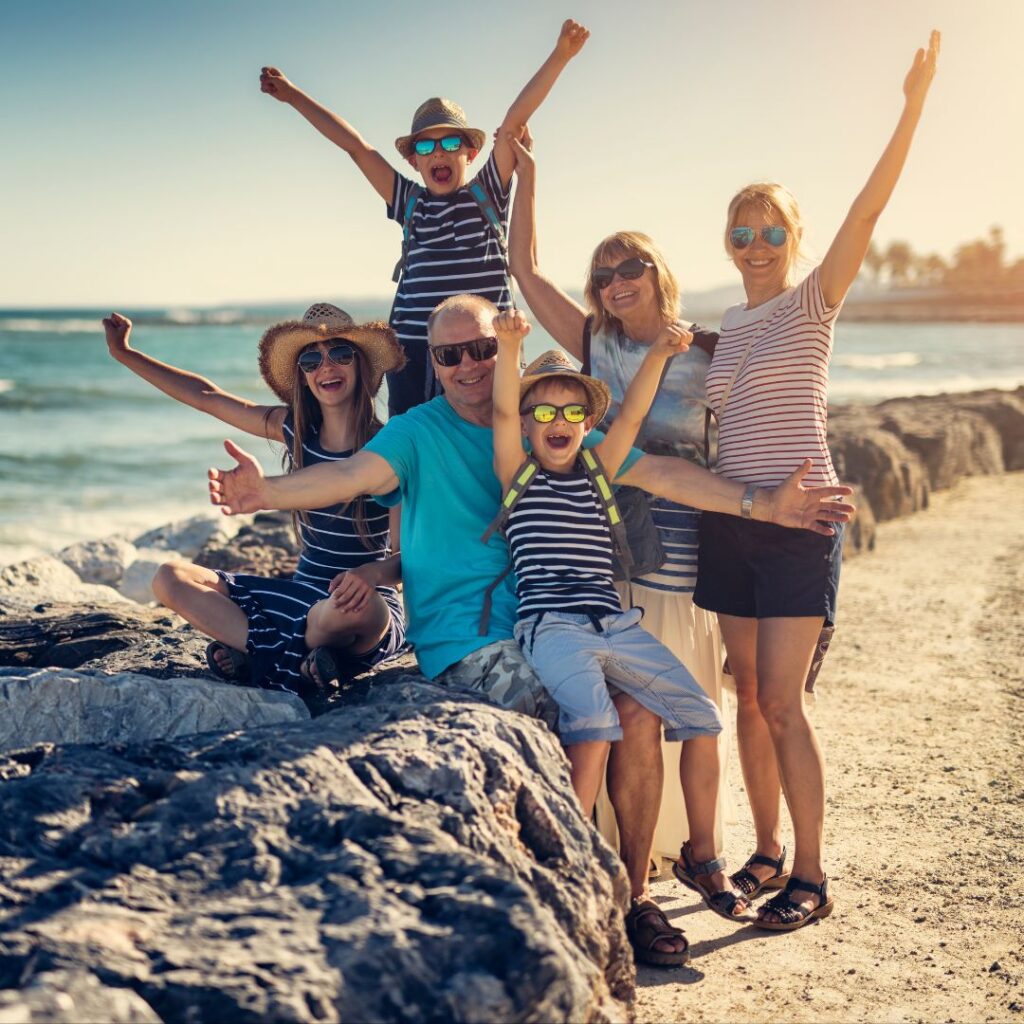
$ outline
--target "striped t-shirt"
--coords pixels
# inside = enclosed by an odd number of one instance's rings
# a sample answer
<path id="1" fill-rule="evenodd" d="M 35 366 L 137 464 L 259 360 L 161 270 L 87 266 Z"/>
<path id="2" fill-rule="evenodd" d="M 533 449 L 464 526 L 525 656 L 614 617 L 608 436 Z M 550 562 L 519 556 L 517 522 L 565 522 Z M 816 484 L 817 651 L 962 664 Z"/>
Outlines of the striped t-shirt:
<path id="1" fill-rule="evenodd" d="M 466 186 L 450 194 L 438 196 L 425 190 L 416 204 L 412 219 L 409 252 L 390 315 L 390 323 L 410 357 L 424 354 L 427 342 L 426 324 L 429 315 L 442 300 L 463 293 L 483 296 L 503 310 L 510 305 L 508 266 L 494 231 Z M 473 181 L 479 181 L 487 192 L 507 233 L 510 187 L 502 184 L 493 152 Z M 401 225 L 413 182 L 396 172 L 393 199 L 387 208 L 387 216 Z M 422 400 L 428 399 L 440 391 L 436 386 Z"/>
<path id="2" fill-rule="evenodd" d="M 326 591 L 327 584 L 337 575 L 369 562 L 381 560 L 390 556 L 389 511 L 370 498 L 363 498 L 366 532 L 373 549 L 367 549 L 359 535 L 355 519 L 356 502 L 335 505 L 308 512 L 309 525 L 299 518 L 299 532 L 304 546 L 293 579 L 322 587 Z M 315 431 L 308 431 L 303 443 L 304 466 L 347 459 L 353 451 L 330 452 L 321 445 Z M 294 434 L 292 418 L 289 411 L 283 424 L 283 431 L 288 450 L 292 450 Z M 393 588 L 378 588 L 382 593 Z"/>
<path id="3" fill-rule="evenodd" d="M 707 377 L 708 401 L 717 415 L 728 383 L 752 338 L 755 342 L 734 383 L 719 423 L 717 472 L 738 481 L 775 487 L 807 458 L 813 459 L 813 467 L 803 482 L 808 486 L 823 486 L 838 483 L 827 444 L 827 403 L 828 369 L 833 343 L 833 326 L 841 304 L 830 307 L 824 302 L 817 267 L 801 284 L 750 310 L 737 304 L 723 314 L 720 336 Z"/>
<path id="4" fill-rule="evenodd" d="M 556 611 L 604 615 L 621 613 L 619 598 L 613 584 L 612 547 L 609 528 L 597 496 L 585 471 L 578 466 L 572 472 L 564 474 L 539 469 L 509 516 L 506 532 L 513 568 L 517 578 L 518 613 L 521 620 L 544 611 Z"/>

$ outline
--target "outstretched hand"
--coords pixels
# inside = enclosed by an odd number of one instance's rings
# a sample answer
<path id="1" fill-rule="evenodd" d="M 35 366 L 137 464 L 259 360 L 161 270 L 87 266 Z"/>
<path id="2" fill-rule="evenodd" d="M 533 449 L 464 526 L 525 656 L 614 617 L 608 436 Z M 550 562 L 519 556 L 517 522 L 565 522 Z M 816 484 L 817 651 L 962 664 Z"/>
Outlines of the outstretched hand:
<path id="1" fill-rule="evenodd" d="M 941 36 L 937 30 L 932 30 L 927 50 L 917 49 L 912 65 L 905 78 L 903 89 L 907 102 L 919 106 L 923 104 L 935 74 L 938 55 L 940 50 Z"/>
<path id="2" fill-rule="evenodd" d="M 224 445 L 226 451 L 239 464 L 232 470 L 222 470 L 211 467 L 208 471 L 208 484 L 211 504 L 219 506 L 226 516 L 254 512 L 264 508 L 264 488 L 265 480 L 262 468 L 255 458 L 229 440 L 225 440 Z"/>
<path id="3" fill-rule="evenodd" d="M 261 69 L 260 80 L 260 86 L 261 92 L 271 95 L 276 99 L 283 102 L 288 102 L 295 91 L 295 87 L 283 74 L 278 68 L 266 66 Z"/>
<path id="4" fill-rule="evenodd" d="M 128 350 L 130 333 L 133 325 L 131 320 L 119 313 L 113 311 L 109 317 L 103 319 L 102 324 L 104 328 L 109 352 L 113 357 Z"/>
<path id="5" fill-rule="evenodd" d="M 522 341 L 530 332 L 531 326 L 523 312 L 519 310 L 512 309 L 499 313 L 492 322 L 499 345 L 518 347 Z"/>
<path id="6" fill-rule="evenodd" d="M 556 45 L 556 51 L 567 60 L 577 55 L 582 49 L 590 35 L 589 30 L 577 22 L 568 18 L 562 25 Z"/>
<path id="7" fill-rule="evenodd" d="M 782 526 L 805 529 L 828 536 L 834 535 L 835 531 L 830 524 L 850 521 L 855 512 L 855 505 L 835 499 L 852 494 L 852 488 L 842 485 L 808 488 L 802 487 L 802 481 L 814 464 L 808 459 L 781 484 L 769 492 L 770 508 L 768 520 Z"/>

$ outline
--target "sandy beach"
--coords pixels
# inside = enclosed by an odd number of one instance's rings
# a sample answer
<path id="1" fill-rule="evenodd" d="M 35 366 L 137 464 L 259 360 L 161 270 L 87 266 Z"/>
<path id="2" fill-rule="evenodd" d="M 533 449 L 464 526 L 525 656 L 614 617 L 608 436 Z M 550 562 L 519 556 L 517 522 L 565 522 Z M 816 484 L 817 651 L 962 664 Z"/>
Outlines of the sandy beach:
<path id="1" fill-rule="evenodd" d="M 877 551 L 844 565 L 837 636 L 819 681 L 820 696 L 812 714 L 828 760 L 827 862 L 837 908 L 831 917 L 790 935 L 738 929 L 702 908 L 674 881 L 660 880 L 652 894 L 690 938 L 693 962 L 682 970 L 640 969 L 637 1008 L 639 1021 L 1024 1021 L 1024 918 L 1020 902 L 1024 857 L 1024 669 L 1024 532 L 1019 511 L 1024 503 L 1024 473 L 963 480 L 952 490 L 933 495 L 930 510 L 879 526 Z M 727 828 L 726 854 L 735 869 L 754 847 L 736 756 L 728 771 L 740 820 Z"/>

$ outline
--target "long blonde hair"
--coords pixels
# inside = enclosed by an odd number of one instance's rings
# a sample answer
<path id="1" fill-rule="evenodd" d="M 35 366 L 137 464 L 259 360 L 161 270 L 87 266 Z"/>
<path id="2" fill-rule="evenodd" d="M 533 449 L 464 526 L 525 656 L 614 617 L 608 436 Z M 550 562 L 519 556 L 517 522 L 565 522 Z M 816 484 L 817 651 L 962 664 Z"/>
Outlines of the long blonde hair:
<path id="1" fill-rule="evenodd" d="M 661 319 L 666 323 L 674 322 L 678 318 L 680 310 L 680 288 L 677 280 L 669 268 L 663 255 L 650 237 L 642 232 L 623 231 L 611 235 L 600 242 L 593 252 L 587 272 L 584 293 L 586 304 L 593 317 L 592 331 L 597 334 L 606 324 L 618 330 L 622 329 L 621 321 L 606 311 L 601 301 L 600 292 L 593 280 L 593 274 L 598 266 L 614 263 L 630 258 L 638 258 L 654 265 L 655 286 Z"/>
<path id="2" fill-rule="evenodd" d="M 793 242 L 789 248 L 789 258 L 786 268 L 785 285 L 790 286 L 794 283 L 793 274 L 796 265 L 807 258 L 802 248 L 803 220 L 797 201 L 790 191 L 780 184 L 772 182 L 759 182 L 750 184 L 739 190 L 729 203 L 724 238 L 725 249 L 731 260 L 734 253 L 730 240 L 730 232 L 736 226 L 742 209 L 748 205 L 762 209 L 766 216 L 778 216 Z"/>
<path id="3" fill-rule="evenodd" d="M 303 444 L 307 431 L 319 430 L 323 420 L 321 407 L 306 383 L 302 372 L 297 366 L 291 405 L 293 441 L 291 450 L 286 450 L 282 458 L 283 468 L 289 473 L 303 468 L 305 464 Z M 353 344 L 355 355 L 354 364 L 357 368 L 357 388 L 354 395 L 351 414 L 354 418 L 355 432 L 353 451 L 359 451 L 383 426 L 376 413 L 373 393 L 370 389 L 368 365 L 363 352 Z M 353 506 L 353 518 L 359 538 L 367 551 L 375 548 L 366 521 L 365 498 L 360 496 L 342 506 L 342 512 Z M 300 546 L 304 546 L 299 526 L 300 520 L 307 528 L 312 529 L 307 511 L 292 512 L 292 523 Z M 315 344 L 304 349 L 316 348 Z"/>

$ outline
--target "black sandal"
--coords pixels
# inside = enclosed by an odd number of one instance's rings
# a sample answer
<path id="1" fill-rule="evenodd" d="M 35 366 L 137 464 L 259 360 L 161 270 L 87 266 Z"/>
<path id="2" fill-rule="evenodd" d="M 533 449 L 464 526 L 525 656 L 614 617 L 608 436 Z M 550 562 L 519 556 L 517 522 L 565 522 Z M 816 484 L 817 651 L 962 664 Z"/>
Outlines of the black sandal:
<path id="1" fill-rule="evenodd" d="M 312 649 L 301 663 L 300 668 L 300 675 L 322 696 L 330 696 L 337 692 L 340 686 L 339 679 L 340 674 L 337 662 L 331 648 L 324 646 L 320 646 Z"/>
<path id="2" fill-rule="evenodd" d="M 755 927 L 777 931 L 793 931 L 819 918 L 824 918 L 831 915 L 835 903 L 828 897 L 828 879 L 824 878 L 820 885 L 808 882 L 792 876 L 783 891 L 775 895 L 759 909 L 759 915 L 770 911 L 780 917 L 779 921 L 766 921 L 761 915 L 753 922 Z M 820 903 L 816 907 L 809 909 L 793 900 L 789 895 L 797 890 L 802 890 L 818 895 Z"/>
<path id="3" fill-rule="evenodd" d="M 764 891 L 781 889 L 789 879 L 790 873 L 783 870 L 787 852 L 784 846 L 777 860 L 758 853 L 751 856 L 740 870 L 729 876 L 732 882 L 748 900 L 752 900 Z M 766 866 L 773 869 L 774 874 L 763 880 L 748 869 L 756 865 Z"/>
<path id="4" fill-rule="evenodd" d="M 676 967 L 685 965 L 690 960 L 689 945 L 682 930 L 671 925 L 661 908 L 651 900 L 640 900 L 634 899 L 625 919 L 626 932 L 637 962 L 653 966 Z M 683 949 L 675 952 L 667 952 L 653 948 L 659 940 L 682 938 L 684 945 Z"/>
<path id="5" fill-rule="evenodd" d="M 692 848 L 688 839 L 680 849 L 681 864 L 678 860 L 673 864 L 673 872 L 679 882 L 698 893 L 709 908 L 720 916 L 733 921 L 745 922 L 754 920 L 754 915 L 749 905 L 748 897 L 738 890 L 714 890 L 698 881 L 698 876 L 712 874 L 725 869 L 726 862 L 723 856 L 706 862 L 695 862 L 690 855 Z M 747 903 L 747 907 L 736 914 L 736 908 L 741 902 Z"/>
<path id="6" fill-rule="evenodd" d="M 246 653 L 228 646 L 218 641 L 214 641 L 207 645 L 205 653 L 206 662 L 211 673 L 218 680 L 235 684 L 248 683 L 250 675 L 250 660 Z M 215 655 L 222 651 L 228 654 L 230 666 L 230 671 L 222 667 L 218 662 Z"/>

